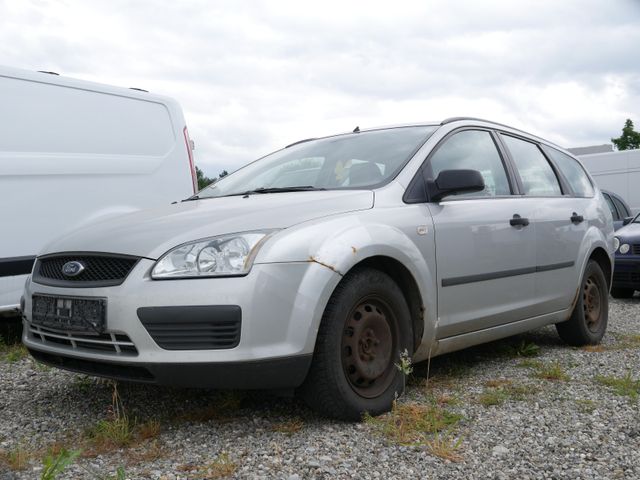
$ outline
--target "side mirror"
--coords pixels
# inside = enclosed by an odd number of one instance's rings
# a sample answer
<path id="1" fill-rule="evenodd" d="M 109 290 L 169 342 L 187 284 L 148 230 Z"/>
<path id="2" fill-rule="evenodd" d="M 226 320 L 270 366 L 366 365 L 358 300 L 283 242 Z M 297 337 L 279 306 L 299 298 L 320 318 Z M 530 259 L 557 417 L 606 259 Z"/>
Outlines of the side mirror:
<path id="1" fill-rule="evenodd" d="M 632 222 L 632 221 L 634 217 L 627 217 L 623 219 L 623 226 L 627 225 Z"/>
<path id="2" fill-rule="evenodd" d="M 481 173 L 477 170 L 465 169 L 457 170 L 445 170 L 441 171 L 435 181 L 428 183 L 430 200 L 436 202 L 448 195 L 483 191 L 485 187 L 484 180 Z"/>

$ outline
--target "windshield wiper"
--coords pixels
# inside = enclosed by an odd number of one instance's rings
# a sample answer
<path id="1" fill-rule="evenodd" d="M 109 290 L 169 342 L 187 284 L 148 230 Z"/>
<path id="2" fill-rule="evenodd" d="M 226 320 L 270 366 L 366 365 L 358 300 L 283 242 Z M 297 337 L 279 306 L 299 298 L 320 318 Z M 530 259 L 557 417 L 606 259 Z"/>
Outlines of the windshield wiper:
<path id="1" fill-rule="evenodd" d="M 311 191 L 322 191 L 327 189 L 320 187 L 316 187 L 308 185 L 303 186 L 274 187 L 262 187 L 240 193 L 236 193 L 222 196 L 248 196 L 254 194 L 283 193 L 288 192 Z"/>

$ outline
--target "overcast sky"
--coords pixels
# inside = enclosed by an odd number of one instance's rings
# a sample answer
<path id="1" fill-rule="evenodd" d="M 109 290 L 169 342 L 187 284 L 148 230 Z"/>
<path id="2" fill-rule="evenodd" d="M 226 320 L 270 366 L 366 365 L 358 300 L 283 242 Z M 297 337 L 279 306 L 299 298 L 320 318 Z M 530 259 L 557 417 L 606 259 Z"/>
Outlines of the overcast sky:
<path id="1" fill-rule="evenodd" d="M 181 103 L 196 150 L 196 161 L 210 177 L 225 169 L 230 171 L 255 158 L 299 139 L 377 125 L 441 119 L 451 116 L 479 116 L 518 127 L 567 147 L 607 143 L 621 131 L 625 118 L 632 118 L 640 128 L 640 0 L 435 1 L 289 2 L 166 0 L 0 0 L 0 64 L 32 70 L 52 70 L 64 75 L 127 87 L 135 86 L 176 98 Z"/>

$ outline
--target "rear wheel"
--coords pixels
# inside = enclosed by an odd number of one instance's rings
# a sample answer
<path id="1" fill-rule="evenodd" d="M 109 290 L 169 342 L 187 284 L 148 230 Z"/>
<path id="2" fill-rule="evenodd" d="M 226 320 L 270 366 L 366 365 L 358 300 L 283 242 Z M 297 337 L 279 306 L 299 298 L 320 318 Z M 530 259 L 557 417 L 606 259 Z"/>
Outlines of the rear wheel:
<path id="1" fill-rule="evenodd" d="M 623 288 L 615 287 L 611 289 L 611 293 L 612 297 L 620 299 L 630 298 L 634 296 L 635 290 L 631 288 Z"/>
<path id="2" fill-rule="evenodd" d="M 601 268 L 595 260 L 589 260 L 583 275 L 579 295 L 571 317 L 566 321 L 555 325 L 560 336 L 566 343 L 576 346 L 599 343 L 606 330 L 608 319 L 608 288 L 606 280 Z"/>
<path id="3" fill-rule="evenodd" d="M 346 275 L 334 292 L 325 310 L 318 334 L 312 365 L 301 391 L 306 401 L 314 410 L 331 417 L 348 420 L 359 420 L 365 412 L 375 415 L 390 410 L 394 399 L 404 391 L 404 376 L 395 365 L 404 349 L 411 353 L 412 336 L 409 308 L 399 287 L 389 276 L 382 272 L 371 268 L 360 268 Z"/>

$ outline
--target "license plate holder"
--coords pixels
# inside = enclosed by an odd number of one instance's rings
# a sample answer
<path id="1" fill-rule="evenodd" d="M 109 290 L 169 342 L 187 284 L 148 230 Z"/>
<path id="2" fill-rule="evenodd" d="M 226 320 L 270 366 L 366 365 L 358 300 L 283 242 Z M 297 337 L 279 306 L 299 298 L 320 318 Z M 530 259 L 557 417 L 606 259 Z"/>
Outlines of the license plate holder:
<path id="1" fill-rule="evenodd" d="M 73 332 L 98 335 L 104 333 L 106 326 L 106 299 L 93 297 L 78 297 L 45 295 L 37 294 L 32 296 L 32 323 L 38 326 L 66 332 Z"/>

